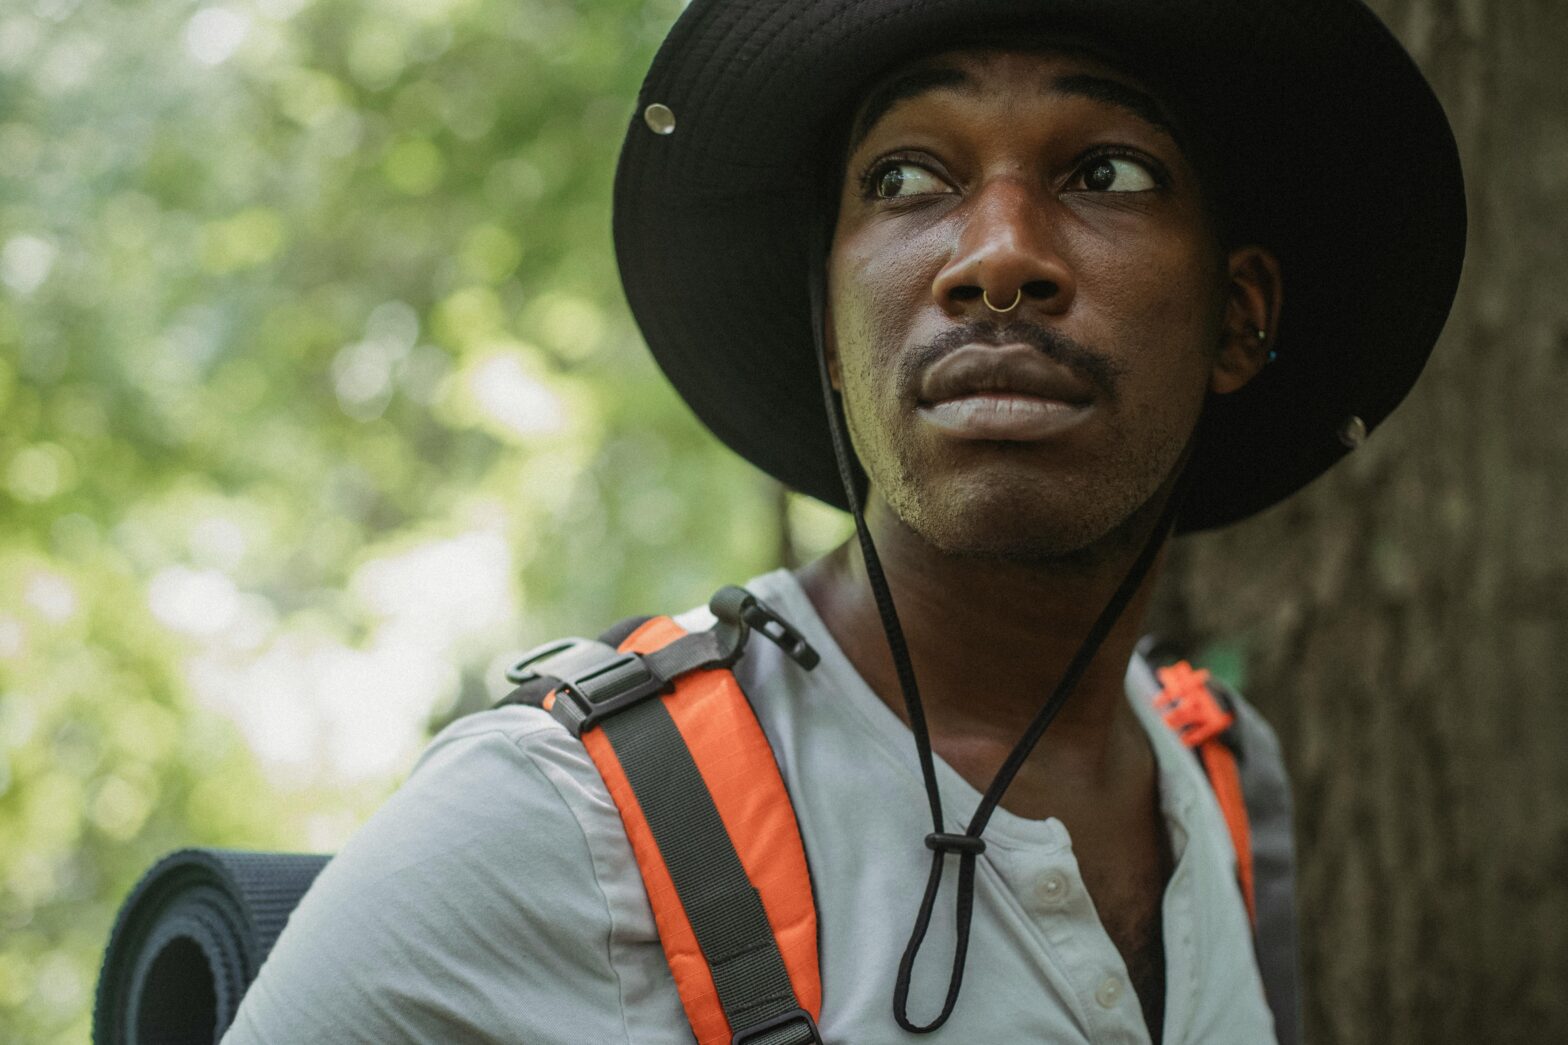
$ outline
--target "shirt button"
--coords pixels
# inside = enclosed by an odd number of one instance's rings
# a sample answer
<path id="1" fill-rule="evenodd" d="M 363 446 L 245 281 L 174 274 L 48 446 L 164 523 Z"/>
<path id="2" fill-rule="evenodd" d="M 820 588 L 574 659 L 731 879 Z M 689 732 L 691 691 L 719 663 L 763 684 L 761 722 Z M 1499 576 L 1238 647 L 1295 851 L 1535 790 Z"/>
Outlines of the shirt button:
<path id="1" fill-rule="evenodd" d="M 1051 870 L 1040 876 L 1036 881 L 1034 891 L 1036 901 L 1042 908 L 1054 910 L 1064 906 L 1070 890 L 1070 884 L 1065 874 L 1057 870 Z"/>
<path id="2" fill-rule="evenodd" d="M 1099 1005 L 1106 1009 L 1112 1009 L 1120 999 L 1122 991 L 1122 984 L 1118 977 L 1112 975 L 1106 977 L 1096 989 L 1095 998 Z"/>

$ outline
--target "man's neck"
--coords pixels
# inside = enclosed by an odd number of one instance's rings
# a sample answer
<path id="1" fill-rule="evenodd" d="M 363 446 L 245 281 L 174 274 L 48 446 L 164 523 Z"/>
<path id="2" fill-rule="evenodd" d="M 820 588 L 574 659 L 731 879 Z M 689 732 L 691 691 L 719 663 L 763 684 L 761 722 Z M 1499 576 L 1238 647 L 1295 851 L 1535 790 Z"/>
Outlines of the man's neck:
<path id="1" fill-rule="evenodd" d="M 981 790 L 1055 687 L 1136 557 L 1137 546 L 1054 561 L 1019 561 L 947 554 L 925 542 L 882 505 L 874 504 L 868 518 L 909 647 L 935 749 Z M 1097 790 L 1152 770 L 1146 743 L 1125 699 L 1125 673 L 1139 635 L 1153 576 L 1153 570 L 1107 637 L 1019 779 Z M 907 721 L 903 698 L 857 545 L 853 541 L 799 571 L 802 586 L 849 659 L 878 696 Z"/>

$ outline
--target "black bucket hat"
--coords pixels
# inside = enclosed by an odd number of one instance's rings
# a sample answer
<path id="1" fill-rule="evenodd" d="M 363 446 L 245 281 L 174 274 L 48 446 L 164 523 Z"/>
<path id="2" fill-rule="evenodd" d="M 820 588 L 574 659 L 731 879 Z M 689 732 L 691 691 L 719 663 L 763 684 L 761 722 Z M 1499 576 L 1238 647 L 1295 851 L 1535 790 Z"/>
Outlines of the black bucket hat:
<path id="1" fill-rule="evenodd" d="M 1457 285 L 1465 243 L 1465 201 L 1458 153 L 1444 111 L 1409 56 L 1373 13 L 1355 0 L 695 0 L 677 20 L 648 73 L 622 149 L 614 196 L 614 236 L 621 277 L 632 310 L 660 367 L 701 420 L 733 450 L 794 489 L 845 508 L 815 362 L 807 279 L 821 236 L 814 223 L 834 132 L 872 80 L 914 57 L 1015 30 L 1021 38 L 1103 42 L 1128 69 L 1196 119 L 1220 162 L 1221 208 L 1241 242 L 1261 242 L 1280 256 L 1286 287 L 1275 362 L 1239 393 L 1214 399 L 1204 417 L 1190 465 L 1192 486 L 1177 526 L 1183 532 L 1219 526 L 1258 512 L 1302 487 L 1360 443 L 1408 394 L 1444 325 Z"/>

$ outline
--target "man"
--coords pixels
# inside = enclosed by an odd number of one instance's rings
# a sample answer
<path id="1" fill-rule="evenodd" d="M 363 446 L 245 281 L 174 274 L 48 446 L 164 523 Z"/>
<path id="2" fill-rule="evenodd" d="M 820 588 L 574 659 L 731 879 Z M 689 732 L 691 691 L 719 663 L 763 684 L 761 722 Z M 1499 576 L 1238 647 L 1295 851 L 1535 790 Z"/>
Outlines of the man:
<path id="1" fill-rule="evenodd" d="M 809 860 L 817 917 L 823 1042 L 1260 1042 L 1276 1040 L 1223 819 L 1197 764 L 1152 712 L 1150 668 L 1134 653 L 1158 555 L 1168 535 L 1240 519 L 1290 494 L 1364 439 L 1413 383 L 1448 310 L 1463 248 L 1463 198 L 1452 140 L 1431 91 L 1380 24 L 1355 1 L 749 2 L 698 0 L 682 15 L 649 75 L 617 178 L 616 243 L 627 293 L 656 357 L 695 411 L 733 448 L 794 487 L 853 511 L 859 539 L 797 574 L 774 573 L 749 584 L 822 655 L 811 672 L 761 642 L 735 667 L 783 775 Z M 509 707 L 458 722 L 434 742 L 407 784 L 317 880 L 247 998 L 229 1041 L 691 1042 L 692 1038 L 617 806 L 580 741 L 541 710 Z"/>

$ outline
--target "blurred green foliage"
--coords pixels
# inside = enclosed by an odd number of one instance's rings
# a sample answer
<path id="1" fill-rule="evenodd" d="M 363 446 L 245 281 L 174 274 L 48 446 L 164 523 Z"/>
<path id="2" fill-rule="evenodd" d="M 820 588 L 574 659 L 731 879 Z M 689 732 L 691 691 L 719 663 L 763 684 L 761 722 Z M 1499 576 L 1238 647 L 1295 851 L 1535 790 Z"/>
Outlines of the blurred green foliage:
<path id="1" fill-rule="evenodd" d="M 608 233 L 614 159 L 643 71 L 679 6 L 673 0 L 19 0 L 0 7 L 0 844 L 0 1042 L 85 1041 L 98 959 L 117 905 L 141 871 L 166 850 L 190 843 L 292 849 L 335 847 L 403 774 L 431 725 L 497 697 L 507 655 L 556 634 L 590 632 L 627 612 L 683 609 L 730 581 L 836 541 L 842 521 L 782 496 L 692 422 L 648 359 L 622 303 Z"/>

